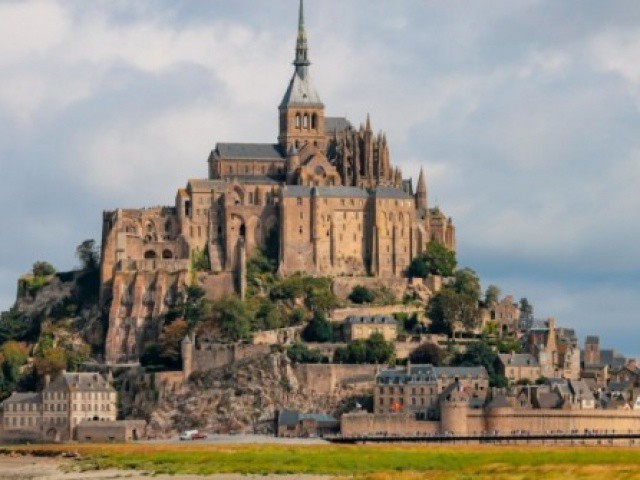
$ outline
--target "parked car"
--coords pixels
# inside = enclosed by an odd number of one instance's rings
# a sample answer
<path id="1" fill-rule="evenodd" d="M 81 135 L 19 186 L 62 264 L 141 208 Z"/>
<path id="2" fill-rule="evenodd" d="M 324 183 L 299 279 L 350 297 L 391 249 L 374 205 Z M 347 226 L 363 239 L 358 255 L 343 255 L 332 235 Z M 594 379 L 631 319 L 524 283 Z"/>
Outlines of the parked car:
<path id="1" fill-rule="evenodd" d="M 186 430 L 180 435 L 179 439 L 182 441 L 196 440 L 205 439 L 207 438 L 207 435 L 203 432 L 198 431 L 200 430 Z"/>

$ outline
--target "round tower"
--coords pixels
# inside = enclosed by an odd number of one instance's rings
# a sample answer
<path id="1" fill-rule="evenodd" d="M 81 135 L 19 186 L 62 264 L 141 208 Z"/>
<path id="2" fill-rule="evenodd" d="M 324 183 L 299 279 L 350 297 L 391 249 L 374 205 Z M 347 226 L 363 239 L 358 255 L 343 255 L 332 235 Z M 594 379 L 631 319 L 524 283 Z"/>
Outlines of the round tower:
<path id="1" fill-rule="evenodd" d="M 468 404 L 469 400 L 459 384 L 456 385 L 453 391 L 444 398 L 441 407 L 441 416 L 440 427 L 441 433 L 450 433 L 454 435 L 465 435 L 468 433 L 467 418 L 469 409 Z"/>

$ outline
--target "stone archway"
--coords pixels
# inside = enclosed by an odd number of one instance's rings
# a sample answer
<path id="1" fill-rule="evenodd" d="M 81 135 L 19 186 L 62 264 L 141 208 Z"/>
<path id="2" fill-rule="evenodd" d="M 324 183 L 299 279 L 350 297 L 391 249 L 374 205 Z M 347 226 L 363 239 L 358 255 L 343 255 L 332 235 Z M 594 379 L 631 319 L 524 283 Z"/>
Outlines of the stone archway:
<path id="1" fill-rule="evenodd" d="M 57 443 L 61 441 L 61 435 L 59 431 L 55 428 L 51 427 L 53 428 L 48 429 L 46 433 L 46 438 L 48 441 Z"/>

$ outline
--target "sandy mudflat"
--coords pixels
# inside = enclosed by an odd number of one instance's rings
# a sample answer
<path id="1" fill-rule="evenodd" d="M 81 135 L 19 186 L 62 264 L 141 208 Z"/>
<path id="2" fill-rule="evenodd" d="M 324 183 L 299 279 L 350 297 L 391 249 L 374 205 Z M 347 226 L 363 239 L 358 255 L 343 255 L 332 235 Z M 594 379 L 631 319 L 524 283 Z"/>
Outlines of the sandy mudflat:
<path id="1" fill-rule="evenodd" d="M 71 460 L 51 458 L 40 458 L 25 456 L 16 457 L 0 456 L 0 480 L 113 480 L 117 479 L 122 480 L 205 480 L 256 480 L 260 479 L 275 480 L 328 480 L 332 477 L 307 475 L 267 475 L 251 476 L 231 474 L 220 474 L 207 476 L 185 475 L 152 475 L 139 472 L 116 470 L 111 470 L 84 472 L 63 472 L 62 467 L 68 467 L 72 464 Z"/>

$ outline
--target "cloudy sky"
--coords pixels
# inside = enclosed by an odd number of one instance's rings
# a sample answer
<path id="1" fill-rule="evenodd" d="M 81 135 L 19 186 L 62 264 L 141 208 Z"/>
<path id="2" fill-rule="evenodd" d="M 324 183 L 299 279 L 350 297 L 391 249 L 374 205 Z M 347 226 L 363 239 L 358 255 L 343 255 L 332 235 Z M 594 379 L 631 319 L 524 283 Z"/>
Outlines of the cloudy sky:
<path id="1" fill-rule="evenodd" d="M 529 297 L 539 317 L 555 316 L 560 324 L 601 335 L 602 343 L 634 355 L 639 354 L 640 268 L 640 61 L 640 3 L 636 1 L 440 0 L 306 0 L 307 21 L 313 77 L 330 115 L 345 115 L 358 125 L 370 111 L 374 128 L 387 131 L 393 161 L 415 179 L 420 165 L 426 167 L 431 205 L 436 203 L 456 221 L 460 262 L 477 270 L 485 284 L 497 283 L 505 293 Z M 74 247 L 86 238 L 100 238 L 101 212 L 106 209 L 172 204 L 175 192 L 189 178 L 206 176 L 206 156 L 217 141 L 272 142 L 277 136 L 277 107 L 292 70 L 297 14 L 297 0 L 0 0 L 0 221 L 0 308 L 9 308 L 15 293 L 15 279 L 38 259 L 48 260 L 61 270 L 75 266 Z"/>

